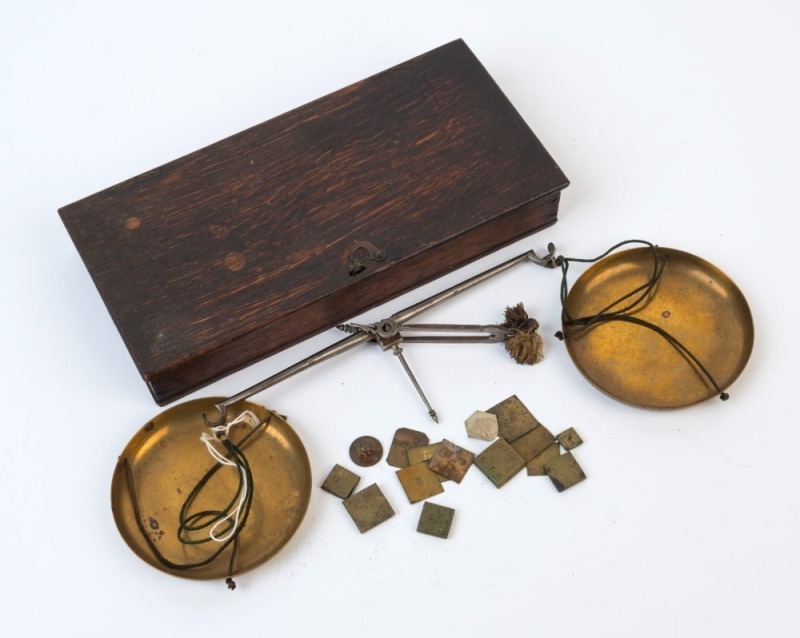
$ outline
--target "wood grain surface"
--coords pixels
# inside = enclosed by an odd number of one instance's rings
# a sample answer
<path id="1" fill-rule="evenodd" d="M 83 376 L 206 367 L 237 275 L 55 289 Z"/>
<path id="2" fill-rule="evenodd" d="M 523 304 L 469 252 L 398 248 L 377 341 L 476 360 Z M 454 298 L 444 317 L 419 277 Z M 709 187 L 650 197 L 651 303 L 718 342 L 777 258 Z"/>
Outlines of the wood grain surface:
<path id="1" fill-rule="evenodd" d="M 158 404 L 166 404 L 209 382 L 278 351 L 555 222 L 560 192 L 569 181 L 464 42 L 458 40 L 58 210 L 136 365 Z M 352 276 L 348 252 L 357 241 L 369 241 L 387 254 L 383 261 L 364 260 L 364 271 Z"/>

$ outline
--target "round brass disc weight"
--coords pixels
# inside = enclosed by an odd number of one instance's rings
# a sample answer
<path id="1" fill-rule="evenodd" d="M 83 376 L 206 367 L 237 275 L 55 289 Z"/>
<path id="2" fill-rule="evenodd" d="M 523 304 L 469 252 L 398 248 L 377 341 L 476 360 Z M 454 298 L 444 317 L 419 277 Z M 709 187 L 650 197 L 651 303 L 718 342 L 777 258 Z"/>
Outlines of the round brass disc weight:
<path id="1" fill-rule="evenodd" d="M 166 560 L 181 565 L 202 562 L 219 549 L 220 545 L 215 541 L 199 544 L 185 544 L 178 539 L 179 516 L 187 496 L 215 463 L 201 439 L 201 433 L 210 431 L 203 423 L 203 414 L 215 419 L 218 415 L 215 405 L 222 398 L 206 398 L 182 403 L 163 412 L 142 427 L 123 450 L 114 472 L 111 489 L 111 503 L 116 524 L 123 539 L 140 558 L 160 570 L 177 576 L 194 579 L 226 578 L 229 574 L 232 543 L 210 564 L 189 569 L 173 569 L 161 561 L 151 548 L 146 536 Z M 253 500 L 245 526 L 239 534 L 233 573 L 238 574 L 260 565 L 280 550 L 289 540 L 300 524 L 308 507 L 311 490 L 311 475 L 308 457 L 302 442 L 283 418 L 254 403 L 242 402 L 227 411 L 229 423 L 247 409 L 261 419 L 270 419 L 240 447 L 249 462 L 253 478 Z M 196 498 L 191 511 L 223 510 L 234 496 L 239 480 L 238 469 L 224 465 L 215 473 Z M 242 421 L 231 428 L 228 438 L 237 445 L 254 428 Z M 140 516 L 137 522 L 133 498 L 134 492 Z"/>
<path id="2" fill-rule="evenodd" d="M 663 329 L 683 344 L 708 370 L 722 389 L 728 388 L 744 369 L 752 350 L 754 337 L 753 321 L 747 302 L 738 287 L 719 269 L 698 257 L 678 250 L 658 247 L 658 252 L 664 263 L 663 274 L 645 302 L 637 307 L 634 315 Z M 576 366 L 591 383 L 612 397 L 634 406 L 661 409 L 685 407 L 717 395 L 717 391 L 694 364 L 664 338 L 651 329 L 623 321 L 608 321 L 589 328 L 564 326 L 566 347 Z M 572 285 L 565 308 L 572 318 L 595 315 L 627 293 L 646 283 L 653 273 L 654 259 L 650 248 L 638 248 L 611 255 L 592 266 Z"/>

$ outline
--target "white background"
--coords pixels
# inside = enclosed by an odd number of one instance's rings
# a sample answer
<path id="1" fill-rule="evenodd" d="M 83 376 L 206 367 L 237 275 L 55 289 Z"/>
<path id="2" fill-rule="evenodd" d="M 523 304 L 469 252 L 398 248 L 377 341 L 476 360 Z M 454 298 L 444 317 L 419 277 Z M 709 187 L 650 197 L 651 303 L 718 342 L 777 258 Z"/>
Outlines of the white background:
<path id="1" fill-rule="evenodd" d="M 798 511 L 797 182 L 800 165 L 800 11 L 796 2 L 344 2 L 4 2 L 0 6 L 0 236 L 3 248 L 1 324 L 3 409 L 0 630 L 3 636 L 69 635 L 92 636 L 284 636 L 320 634 L 328 636 L 797 636 Z M 515 366 L 498 347 L 408 346 L 406 354 L 443 419 L 438 427 L 430 422 L 394 358 L 368 345 L 256 397 L 258 401 L 289 416 L 310 455 L 315 482 L 307 518 L 286 549 L 259 569 L 239 577 L 235 593 L 219 582 L 186 581 L 163 575 L 132 555 L 115 530 L 109 503 L 109 483 L 117 456 L 133 433 L 160 409 L 152 402 L 55 211 L 62 206 L 459 37 L 465 39 L 571 180 L 555 226 L 360 317 L 373 321 L 518 253 L 554 241 L 565 255 L 594 256 L 622 238 L 639 237 L 701 255 L 727 272 L 749 299 L 756 326 L 756 348 L 728 403 L 711 400 L 686 410 L 653 413 L 621 405 L 588 386 L 552 335 L 558 328 L 558 274 L 525 266 L 426 315 L 430 321 L 495 322 L 505 305 L 522 300 L 543 325 L 548 358 L 536 368 Z M 415 533 L 420 505 L 410 506 L 386 464 L 362 472 L 362 485 L 378 481 L 398 513 L 384 525 L 360 536 L 338 501 L 317 487 L 334 462 L 347 464 L 347 446 L 358 434 L 374 434 L 387 446 L 396 427 L 411 427 L 482 449 L 464 436 L 463 418 L 515 393 L 555 432 L 573 425 L 586 441 L 575 453 L 590 479 L 559 495 L 548 481 L 520 475 L 498 491 L 475 469 L 434 501 L 458 509 L 448 541 Z M 341 338 L 333 330 L 205 388 L 194 396 L 232 394 Z"/>

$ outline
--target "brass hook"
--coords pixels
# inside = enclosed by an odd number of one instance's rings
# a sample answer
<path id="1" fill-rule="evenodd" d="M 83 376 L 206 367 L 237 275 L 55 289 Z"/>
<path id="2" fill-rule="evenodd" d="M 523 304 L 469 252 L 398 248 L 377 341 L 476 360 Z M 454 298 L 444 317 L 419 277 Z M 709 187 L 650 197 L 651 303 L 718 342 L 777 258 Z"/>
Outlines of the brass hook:
<path id="1" fill-rule="evenodd" d="M 534 250 L 530 250 L 527 254 L 527 258 L 534 263 L 541 266 L 553 269 L 559 265 L 557 257 L 555 255 L 556 248 L 553 242 L 547 244 L 548 253 L 543 257 L 539 257 Z"/>

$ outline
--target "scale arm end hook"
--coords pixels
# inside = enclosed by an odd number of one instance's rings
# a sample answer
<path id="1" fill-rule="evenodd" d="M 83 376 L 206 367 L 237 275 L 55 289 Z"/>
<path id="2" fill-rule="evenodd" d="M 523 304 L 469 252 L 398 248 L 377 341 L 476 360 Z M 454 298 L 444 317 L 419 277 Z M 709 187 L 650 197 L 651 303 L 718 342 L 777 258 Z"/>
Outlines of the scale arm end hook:
<path id="1" fill-rule="evenodd" d="M 550 242 L 547 246 L 548 252 L 545 256 L 539 257 L 534 250 L 530 250 L 527 254 L 529 260 L 541 266 L 552 269 L 557 267 L 556 248 L 554 243 Z"/>
<path id="2" fill-rule="evenodd" d="M 218 427 L 224 425 L 227 419 L 227 407 L 218 403 L 215 407 L 218 413 L 215 421 L 210 420 L 204 412 L 203 416 L 203 420 L 205 425 L 210 428 Z"/>

